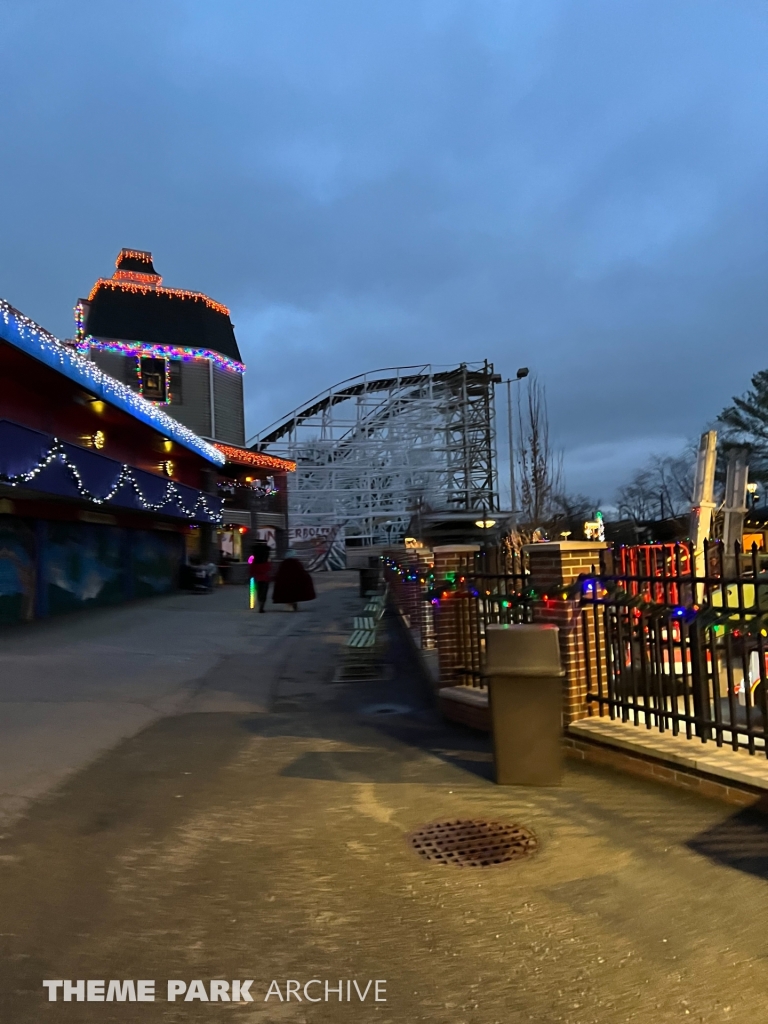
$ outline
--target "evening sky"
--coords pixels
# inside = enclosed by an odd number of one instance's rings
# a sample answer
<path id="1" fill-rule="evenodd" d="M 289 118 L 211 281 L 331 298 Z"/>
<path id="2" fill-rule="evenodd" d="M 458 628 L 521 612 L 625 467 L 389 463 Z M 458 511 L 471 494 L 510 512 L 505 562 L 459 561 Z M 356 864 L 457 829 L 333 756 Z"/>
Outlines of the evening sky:
<path id="1" fill-rule="evenodd" d="M 246 363 L 248 434 L 252 434 L 312 395 L 353 374 L 387 365 L 490 359 L 505 376 L 527 364 L 546 386 L 554 437 L 565 450 L 568 487 L 608 500 L 627 473 L 653 452 L 674 451 L 703 428 L 768 360 L 767 186 L 768 8 L 761 0 L 385 0 L 252 0 L 214 3 L 0 0 L 3 233 L 0 239 L 0 295 L 62 337 L 72 335 L 71 308 L 99 276 L 109 276 L 121 246 L 151 250 L 167 284 L 201 290 L 228 304 Z"/>

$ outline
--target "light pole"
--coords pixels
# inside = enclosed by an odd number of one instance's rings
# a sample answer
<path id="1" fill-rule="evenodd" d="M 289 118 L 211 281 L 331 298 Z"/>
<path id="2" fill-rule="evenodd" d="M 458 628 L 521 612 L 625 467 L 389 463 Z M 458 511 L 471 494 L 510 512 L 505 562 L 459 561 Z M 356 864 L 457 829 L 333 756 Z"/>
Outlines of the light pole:
<path id="1" fill-rule="evenodd" d="M 518 383 L 523 379 L 528 376 L 530 370 L 526 367 L 522 367 L 517 370 L 516 378 L 507 378 L 508 416 L 509 469 L 510 483 L 510 502 L 513 526 L 516 526 L 516 495 L 514 461 L 513 432 L 513 419 L 511 385 L 513 381 Z"/>

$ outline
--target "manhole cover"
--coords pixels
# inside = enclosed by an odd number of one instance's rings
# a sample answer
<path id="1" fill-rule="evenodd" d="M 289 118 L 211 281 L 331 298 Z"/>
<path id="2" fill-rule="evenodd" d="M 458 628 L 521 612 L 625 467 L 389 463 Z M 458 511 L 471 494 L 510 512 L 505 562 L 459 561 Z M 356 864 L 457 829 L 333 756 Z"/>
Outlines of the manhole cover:
<path id="1" fill-rule="evenodd" d="M 386 703 L 381 703 L 367 706 L 361 709 L 361 713 L 365 715 L 401 715 L 409 713 L 411 709 L 410 707 L 402 704 Z"/>
<path id="2" fill-rule="evenodd" d="M 469 820 L 452 820 L 433 822 L 420 827 L 407 836 L 409 845 L 424 859 L 444 864 L 452 864 L 462 867 L 486 867 L 503 864 L 534 853 L 537 848 L 537 840 L 534 834 L 523 826 L 479 819 Z"/>

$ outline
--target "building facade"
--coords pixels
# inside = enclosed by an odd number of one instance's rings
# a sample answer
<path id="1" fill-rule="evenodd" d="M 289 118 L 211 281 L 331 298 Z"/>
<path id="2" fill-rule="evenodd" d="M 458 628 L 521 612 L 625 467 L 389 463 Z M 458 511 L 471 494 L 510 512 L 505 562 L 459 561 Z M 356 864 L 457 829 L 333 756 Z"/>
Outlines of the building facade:
<path id="1" fill-rule="evenodd" d="M 226 460 L 222 452 L 127 386 L 104 373 L 94 362 L 72 349 L 0 299 L 0 525 L 0 623 L 11 623 L 168 592 L 179 586 L 191 553 L 206 559 L 222 520 L 223 501 L 216 482 Z"/>
<path id="2" fill-rule="evenodd" d="M 201 293 L 163 286 L 163 278 L 155 271 L 151 252 L 123 249 L 117 258 L 114 276 L 97 280 L 87 299 L 80 299 L 75 307 L 76 329 L 75 342 L 80 352 L 88 356 L 99 368 L 151 402 L 166 407 L 167 413 L 201 437 L 237 446 L 245 444 L 243 389 L 243 364 L 227 307 Z"/>
<path id="3" fill-rule="evenodd" d="M 288 545 L 287 495 L 288 491 L 288 476 L 295 472 L 296 465 L 293 461 L 256 452 L 249 449 L 215 442 L 215 447 L 226 457 L 226 464 L 219 470 L 218 491 L 223 500 L 222 526 L 218 531 L 221 564 L 226 565 L 229 571 L 224 575 L 233 579 L 233 563 L 246 562 L 256 540 L 265 541 L 277 557 L 282 557 Z"/>

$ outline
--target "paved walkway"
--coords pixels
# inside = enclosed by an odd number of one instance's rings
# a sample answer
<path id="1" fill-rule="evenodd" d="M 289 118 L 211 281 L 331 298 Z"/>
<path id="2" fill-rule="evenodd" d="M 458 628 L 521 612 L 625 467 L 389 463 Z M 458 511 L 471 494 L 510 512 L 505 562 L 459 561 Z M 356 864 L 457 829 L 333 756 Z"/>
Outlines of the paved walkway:
<path id="1" fill-rule="evenodd" d="M 84 613 L 0 632 L 0 825 L 71 773 L 163 716 L 193 711 L 267 711 L 271 689 L 285 680 L 281 671 L 296 637 L 305 640 L 310 633 L 320 634 L 306 678 L 321 678 L 331 672 L 338 642 L 356 602 L 348 573 L 323 581 L 324 601 L 303 606 L 298 614 L 270 604 L 264 616 L 249 612 L 245 587 L 223 587 L 208 595 L 179 594 L 126 607 Z"/>
<path id="2" fill-rule="evenodd" d="M 564 787 L 548 790 L 498 788 L 488 781 L 490 761 L 486 738 L 439 722 L 395 632 L 390 680 L 362 685 L 330 682 L 345 625 L 359 605 L 349 575 L 327 577 L 312 611 L 254 616 L 226 606 L 235 590 L 210 599 L 179 598 L 102 617 L 99 643 L 109 650 L 132 650 L 131 637 L 155 636 L 151 656 L 200 658 L 171 681 L 162 669 L 151 677 L 168 683 L 167 706 L 148 699 L 150 676 L 138 665 L 102 675 L 148 711 L 148 725 L 127 724 L 90 746 L 105 752 L 31 805 L 0 841 L 0 1021 L 111 1021 L 384 1022 L 587 1024 L 748 1021 L 766 1020 L 765 962 L 768 951 L 768 836 L 762 818 L 660 786 L 579 766 L 569 768 Z M 408 849 L 404 835 L 417 824 L 439 818 L 482 816 L 520 822 L 535 830 L 542 847 L 536 857 L 513 866 L 477 870 L 430 866 Z M 42 979 L 157 979 L 156 1003 L 46 1003 L 40 987 Z M 322 981 L 386 979 L 386 1002 L 264 1001 L 271 983 Z M 253 1003 L 165 1002 L 165 979 L 252 979 Z M 7 639 L 5 652 L 21 659 L 64 623 Z M 73 666 L 96 640 L 85 619 L 72 624 Z M 406 713 L 381 714 L 382 702 L 406 706 Z M 108 684 L 99 683 L 99 700 L 110 706 Z M 65 715 L 48 732 L 67 733 Z M 66 771 L 61 758 L 49 780 Z"/>

